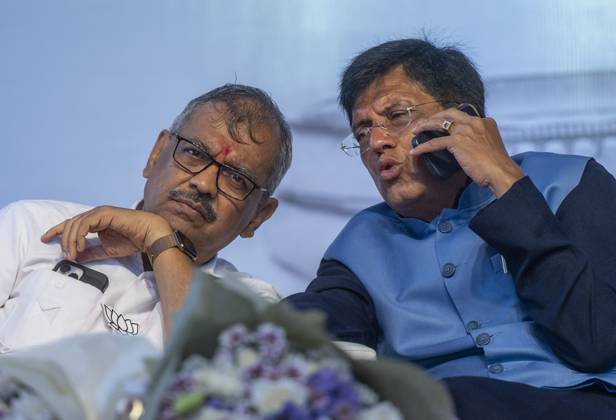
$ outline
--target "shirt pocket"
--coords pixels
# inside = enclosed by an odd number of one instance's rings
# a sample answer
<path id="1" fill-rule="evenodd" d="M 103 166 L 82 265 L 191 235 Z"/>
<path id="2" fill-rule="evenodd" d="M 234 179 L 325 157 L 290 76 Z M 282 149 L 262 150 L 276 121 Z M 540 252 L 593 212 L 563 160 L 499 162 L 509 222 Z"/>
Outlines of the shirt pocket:
<path id="1" fill-rule="evenodd" d="M 509 273 L 509 269 L 507 263 L 505 259 L 501 254 L 497 253 L 490 257 L 491 265 L 495 273 L 508 275 Z"/>
<path id="2" fill-rule="evenodd" d="M 9 299 L 7 307 L 10 313 L 0 328 L 0 342 L 12 350 L 40 344 L 78 333 L 87 331 L 84 327 L 84 323 L 93 311 L 101 311 L 99 303 L 103 295 L 99 290 L 90 285 L 68 276 L 46 269 L 40 269 L 28 273 L 23 279 L 13 299 Z"/>

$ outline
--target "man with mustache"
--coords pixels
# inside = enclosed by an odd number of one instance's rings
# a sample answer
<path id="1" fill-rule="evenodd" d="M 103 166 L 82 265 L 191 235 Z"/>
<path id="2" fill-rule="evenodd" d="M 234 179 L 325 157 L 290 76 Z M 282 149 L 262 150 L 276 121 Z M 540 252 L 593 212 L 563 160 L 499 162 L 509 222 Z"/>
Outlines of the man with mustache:
<path id="1" fill-rule="evenodd" d="M 72 203 L 52 201 L 25 201 L 14 203 L 0 211 L 0 247 L 4 261 L 0 269 L 0 352 L 9 352 L 78 333 L 109 330 L 125 334 L 144 335 L 160 346 L 170 329 L 171 318 L 184 301 L 195 266 L 217 273 L 236 269 L 228 262 L 216 256 L 219 251 L 238 236 L 252 237 L 256 229 L 272 215 L 278 206 L 272 195 L 291 163 L 291 132 L 281 112 L 267 94 L 253 87 L 233 84 L 217 88 L 191 101 L 168 129 L 160 132 L 143 171 L 146 180 L 143 199 L 132 209 L 103 206 L 94 208 Z M 244 274 L 241 280 L 266 298 L 277 299 L 277 293 L 267 284 Z"/>
<path id="2" fill-rule="evenodd" d="M 506 151 L 494 120 L 485 116 L 483 82 L 468 58 L 456 48 L 439 48 L 424 40 L 408 39 L 384 43 L 359 54 L 344 71 L 340 87 L 340 102 L 348 117 L 353 135 L 343 143 L 343 150 L 359 156 L 385 201 L 355 215 L 326 251 L 316 277 L 305 292 L 287 298 L 299 308 L 320 308 L 328 314 L 328 329 L 340 339 L 374 347 L 380 355 L 401 358 L 418 364 L 448 384 L 461 419 L 602 419 L 616 416 L 616 398 L 609 392 L 616 391 L 616 336 L 613 325 L 616 314 L 616 181 L 600 164 L 587 157 L 531 152 L 511 157 Z M 425 141 L 428 131 L 439 137 Z"/>

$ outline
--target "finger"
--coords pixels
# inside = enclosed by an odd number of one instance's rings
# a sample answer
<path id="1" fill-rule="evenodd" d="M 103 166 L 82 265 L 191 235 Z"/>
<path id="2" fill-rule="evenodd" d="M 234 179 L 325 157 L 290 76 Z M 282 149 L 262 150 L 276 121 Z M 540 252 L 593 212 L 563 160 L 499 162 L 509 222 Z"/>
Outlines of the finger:
<path id="1" fill-rule="evenodd" d="M 76 256 L 76 251 L 74 254 L 71 249 L 71 245 L 73 240 L 74 228 L 79 218 L 80 217 L 76 217 L 68 220 L 67 219 L 65 229 L 62 235 L 62 248 L 65 255 L 69 260 L 74 260 Z"/>
<path id="2" fill-rule="evenodd" d="M 63 222 L 54 226 L 44 233 L 41 237 L 41 241 L 46 243 L 58 236 L 61 235 L 64 230 L 66 222 L 66 221 Z"/>
<path id="3" fill-rule="evenodd" d="M 99 232 L 107 228 L 109 224 L 108 218 L 105 216 L 105 212 L 99 209 L 95 209 L 82 215 L 71 228 L 70 238 L 71 250 L 75 256 L 79 253 L 84 251 L 87 247 L 87 242 L 86 238 L 89 233 Z"/>
<path id="4" fill-rule="evenodd" d="M 418 156 L 427 153 L 433 152 L 435 151 L 448 149 L 452 143 L 452 136 L 445 136 L 432 139 L 415 147 L 410 150 L 410 154 Z"/>
<path id="5" fill-rule="evenodd" d="M 437 113 L 428 118 L 420 120 L 414 127 L 412 131 L 415 134 L 425 131 L 433 130 L 446 131 L 450 132 L 457 124 L 458 126 L 468 124 L 475 118 L 459 110 L 452 108 L 450 108 Z M 443 124 L 446 120 L 453 123 L 447 131 L 443 126 Z"/>
<path id="6" fill-rule="evenodd" d="M 98 223 L 98 219 L 96 212 L 92 212 L 91 214 L 85 215 L 75 227 L 74 232 L 74 236 L 76 248 L 76 253 L 81 253 L 86 250 L 88 246 L 86 238 L 89 233 L 96 231 L 95 227 Z"/>
<path id="7" fill-rule="evenodd" d="M 77 237 L 77 248 L 76 246 L 77 253 L 79 253 L 83 251 L 88 247 L 86 239 L 87 234 L 86 234 L 82 236 L 81 235 Z"/>
<path id="8" fill-rule="evenodd" d="M 77 261 L 82 263 L 105 259 L 110 257 L 101 245 L 95 245 L 97 246 L 92 246 L 85 249 L 77 254 Z"/>

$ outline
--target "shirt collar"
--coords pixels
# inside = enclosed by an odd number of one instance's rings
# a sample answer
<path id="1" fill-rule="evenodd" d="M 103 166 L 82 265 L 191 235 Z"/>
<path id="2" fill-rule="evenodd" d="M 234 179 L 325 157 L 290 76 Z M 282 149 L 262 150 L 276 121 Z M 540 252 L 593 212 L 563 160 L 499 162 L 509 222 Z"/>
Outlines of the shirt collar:
<path id="1" fill-rule="evenodd" d="M 490 188 L 482 187 L 474 182 L 470 182 L 463 190 L 459 197 L 456 208 L 443 208 L 438 216 L 431 221 L 427 222 L 413 217 L 406 218 L 399 216 L 394 210 L 387 206 L 390 216 L 401 222 L 412 235 L 416 237 L 422 237 L 434 232 L 438 223 L 443 220 L 450 220 L 463 222 L 469 220 L 480 210 L 496 199 Z"/>

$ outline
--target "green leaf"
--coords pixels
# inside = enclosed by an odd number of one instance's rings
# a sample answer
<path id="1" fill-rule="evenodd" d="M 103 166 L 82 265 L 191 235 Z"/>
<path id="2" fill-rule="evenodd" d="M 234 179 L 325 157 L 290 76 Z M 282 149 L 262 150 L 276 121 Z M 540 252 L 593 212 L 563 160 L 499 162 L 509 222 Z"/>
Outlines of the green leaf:
<path id="1" fill-rule="evenodd" d="M 174 405 L 174 410 L 177 414 L 182 415 L 186 415 L 191 413 L 195 411 L 200 408 L 206 397 L 205 393 L 197 392 L 193 392 L 181 395 L 176 401 Z"/>

